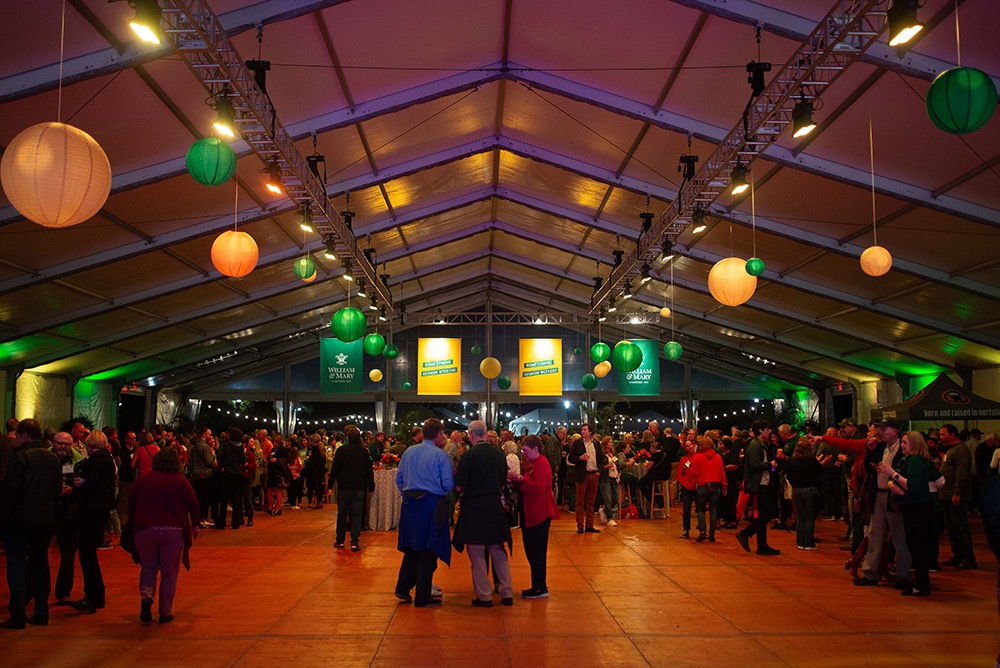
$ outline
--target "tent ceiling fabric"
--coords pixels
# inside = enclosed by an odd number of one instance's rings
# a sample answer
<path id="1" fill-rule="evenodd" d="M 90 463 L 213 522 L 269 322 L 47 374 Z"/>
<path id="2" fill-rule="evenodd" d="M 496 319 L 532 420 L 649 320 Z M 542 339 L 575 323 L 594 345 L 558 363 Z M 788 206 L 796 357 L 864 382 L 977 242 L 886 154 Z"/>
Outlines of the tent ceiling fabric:
<path id="1" fill-rule="evenodd" d="M 760 57 L 780 67 L 830 7 L 831 0 L 558 0 L 437 0 L 423 4 L 383 0 L 214 0 L 210 1 L 242 57 L 271 60 L 267 84 L 275 109 L 303 155 L 317 150 L 327 156 L 327 193 L 337 211 L 351 207 L 360 248 L 372 246 L 398 309 L 473 311 L 490 302 L 498 309 L 587 311 L 595 273 L 608 277 L 614 248 L 631 251 L 640 232 L 639 212 L 663 213 L 682 185 L 676 162 L 683 152 L 707 158 L 740 117 L 749 95 L 744 64 L 758 57 L 753 25 L 762 24 Z M 113 171 L 112 194 L 100 213 L 77 227 L 55 230 L 34 225 L 0 199 L 0 335 L 0 367 L 77 377 L 212 384 L 249 364 L 301 358 L 347 295 L 341 265 L 322 256 L 322 240 L 299 230 L 295 204 L 263 190 L 262 162 L 241 139 L 236 141 L 238 185 L 200 186 L 185 172 L 184 157 L 193 140 L 209 133 L 214 113 L 205 103 L 206 91 L 172 49 L 135 42 L 127 23 L 132 11 L 124 1 L 68 0 L 62 93 L 57 85 L 61 2 L 14 3 L 6 10 L 8 54 L 0 66 L 0 146 L 31 124 L 55 120 L 60 93 L 63 119 L 91 134 L 107 152 Z M 784 133 L 751 165 L 756 197 L 723 195 L 710 209 L 705 233 L 683 232 L 673 246 L 673 328 L 693 363 L 710 370 L 795 384 L 881 378 L 1000 366 L 1000 171 L 1000 118 L 963 137 L 934 128 L 923 104 L 932 77 L 955 63 L 953 0 L 927 0 L 920 11 L 927 28 L 914 46 L 898 52 L 880 41 L 823 93 L 814 113 L 820 128 L 802 142 Z M 1000 9 L 992 0 L 960 0 L 962 63 L 1000 77 L 993 35 Z M 721 307 L 707 292 L 707 272 L 720 258 L 755 254 L 767 263 L 754 297 L 742 307 Z M 260 263 L 245 279 L 226 279 L 213 267 L 208 253 L 215 236 L 232 226 L 235 198 L 240 226 L 259 243 Z M 873 126 L 878 241 L 894 255 L 893 269 L 880 279 L 863 275 L 857 258 L 872 242 L 868 120 Z M 670 265 L 658 260 L 629 308 L 652 312 L 670 301 Z M 318 280 L 307 285 L 293 275 L 291 262 L 307 253 L 317 262 Z M 639 326 L 644 336 L 669 339 L 671 322 Z"/>

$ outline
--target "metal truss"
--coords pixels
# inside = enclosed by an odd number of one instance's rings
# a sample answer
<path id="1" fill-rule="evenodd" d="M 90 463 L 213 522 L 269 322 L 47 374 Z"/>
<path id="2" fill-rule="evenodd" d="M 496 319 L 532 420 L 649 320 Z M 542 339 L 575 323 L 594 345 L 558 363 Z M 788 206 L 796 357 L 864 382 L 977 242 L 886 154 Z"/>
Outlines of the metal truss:
<path id="1" fill-rule="evenodd" d="M 450 312 L 424 311 L 407 313 L 405 318 L 407 325 L 433 325 L 437 324 L 464 325 L 517 326 L 526 325 L 567 325 L 575 327 L 589 327 L 597 323 L 596 317 L 585 311 L 546 311 L 529 309 L 529 313 L 518 313 Z M 647 312 L 615 315 L 609 315 L 603 325 L 622 324 L 658 324 L 659 315 Z"/>
<path id="2" fill-rule="evenodd" d="M 376 270 L 362 253 L 350 228 L 332 206 L 327 197 L 324 185 L 311 170 L 294 143 L 294 138 L 278 119 L 276 112 L 268 97 L 255 82 L 253 73 L 244 63 L 219 19 L 204 0 L 163 0 L 163 31 L 165 38 L 186 63 L 211 96 L 216 97 L 228 91 L 236 111 L 236 121 L 243 139 L 265 164 L 279 164 L 282 186 L 288 197 L 311 212 L 314 227 L 322 236 L 333 235 L 341 251 L 351 258 L 353 267 L 377 293 L 380 301 L 388 310 L 392 309 L 391 294 L 378 276 Z"/>
<path id="3" fill-rule="evenodd" d="M 791 123 L 795 92 L 812 99 L 817 97 L 874 43 L 887 26 L 886 11 L 874 11 L 880 0 L 855 1 L 839 0 L 752 103 L 742 119 L 727 135 L 693 178 L 685 183 L 667 210 L 640 239 L 637 245 L 611 274 L 603 287 L 595 293 L 590 312 L 599 310 L 604 300 L 622 290 L 622 285 L 638 273 L 640 263 L 659 249 L 664 237 L 675 238 L 689 225 L 691 212 L 696 203 L 707 208 L 727 189 L 735 162 L 750 165 Z"/>

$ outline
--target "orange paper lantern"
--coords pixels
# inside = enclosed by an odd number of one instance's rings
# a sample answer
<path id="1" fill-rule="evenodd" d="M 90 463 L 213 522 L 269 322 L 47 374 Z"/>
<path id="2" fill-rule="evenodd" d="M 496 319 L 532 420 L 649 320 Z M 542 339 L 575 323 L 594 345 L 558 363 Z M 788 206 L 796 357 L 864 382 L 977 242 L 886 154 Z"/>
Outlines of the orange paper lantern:
<path id="1" fill-rule="evenodd" d="M 15 136 L 6 149 L 0 162 L 0 175 L 6 195 L 16 210 L 26 218 L 40 225 L 57 228 L 75 225 L 92 217 L 103 207 L 110 193 L 112 175 L 108 158 L 98 143 L 84 131 L 66 124 L 50 122 L 31 126 Z"/>
<path id="2" fill-rule="evenodd" d="M 256 266 L 258 259 L 258 247 L 253 238 L 247 233 L 232 230 L 228 230 L 220 235 L 212 245 L 211 256 L 213 264 L 220 273 L 227 276 L 237 278 L 249 274 Z"/>
<path id="3" fill-rule="evenodd" d="M 877 245 L 867 248 L 860 257 L 860 262 L 862 270 L 868 275 L 876 277 L 884 275 L 891 269 L 892 263 L 892 255 L 883 247 Z"/>
<path id="4" fill-rule="evenodd" d="M 708 279 L 708 286 L 713 297 L 723 305 L 736 306 L 743 304 L 751 298 L 756 288 L 757 278 L 747 273 L 746 268 L 746 261 L 737 257 L 729 257 L 717 262 L 710 271 Z"/>

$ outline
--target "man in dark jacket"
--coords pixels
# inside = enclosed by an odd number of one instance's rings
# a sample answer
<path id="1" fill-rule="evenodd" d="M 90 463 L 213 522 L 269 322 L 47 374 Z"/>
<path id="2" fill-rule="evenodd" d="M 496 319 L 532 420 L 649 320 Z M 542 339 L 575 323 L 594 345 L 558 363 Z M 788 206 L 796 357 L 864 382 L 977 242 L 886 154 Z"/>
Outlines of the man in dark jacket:
<path id="1" fill-rule="evenodd" d="M 348 426 L 346 430 L 346 443 L 337 450 L 332 464 L 330 478 L 337 483 L 337 518 L 335 547 L 343 549 L 347 530 L 348 516 L 350 525 L 352 551 L 360 551 L 360 535 L 363 525 L 363 508 L 366 495 L 374 490 L 374 477 L 371 455 L 362 443 L 359 430 L 353 426 Z"/>
<path id="2" fill-rule="evenodd" d="M 495 574 L 499 580 L 499 591 L 503 606 L 513 605 L 513 592 L 508 557 L 503 544 L 511 541 L 510 526 L 501 502 L 501 492 L 507 476 L 507 467 L 505 455 L 487 440 L 486 426 L 483 421 L 476 420 L 470 423 L 468 431 L 473 447 L 461 457 L 455 480 L 455 490 L 461 494 L 461 510 L 457 521 L 453 542 L 460 548 L 463 544 L 467 549 L 472 568 L 473 584 L 476 598 L 471 601 L 474 607 L 493 607 L 492 596 L 493 585 L 488 574 L 487 555 L 492 561 Z"/>
<path id="3" fill-rule="evenodd" d="M 777 484 L 778 459 L 769 459 L 765 444 L 770 437 L 771 429 L 768 421 L 758 420 L 751 424 L 752 439 L 746 447 L 744 465 L 744 491 L 750 495 L 756 514 L 746 528 L 736 533 L 736 538 L 745 551 L 750 552 L 749 541 L 750 537 L 757 535 L 757 555 L 771 556 L 780 554 L 780 550 L 770 547 L 767 541 L 768 522 L 777 514 L 777 493 L 773 486 Z"/>
<path id="4" fill-rule="evenodd" d="M 588 423 L 581 427 L 581 437 L 574 442 L 567 458 L 568 466 L 575 466 L 576 480 L 576 511 L 577 533 L 601 533 L 594 525 L 594 511 L 600 471 L 608 462 L 599 445 L 592 440 L 592 429 Z"/>
<path id="5" fill-rule="evenodd" d="M 4 527 L 4 543 L 6 555 L 10 618 L 0 624 L 1 629 L 24 629 L 27 622 L 37 625 L 47 625 L 49 616 L 48 606 L 51 578 L 47 553 L 50 540 L 56 501 L 62 489 L 62 481 L 58 459 L 42 442 L 41 428 L 34 419 L 24 419 L 16 426 L 15 437 L 18 446 L 9 462 L 0 500 L 0 527 Z M 31 573 L 32 595 L 34 602 L 33 616 L 29 620 L 26 615 L 26 605 L 29 568 Z"/>
<path id="6" fill-rule="evenodd" d="M 940 441 L 945 451 L 942 460 L 940 471 L 945 479 L 945 484 L 939 491 L 946 526 L 953 555 L 954 556 L 943 564 L 958 569 L 976 569 L 977 565 L 968 520 L 968 515 L 973 496 L 972 489 L 972 456 L 967 446 L 959 438 L 957 427 L 951 424 L 944 424 L 940 430 Z"/>
<path id="7" fill-rule="evenodd" d="M 246 458 L 243 443 L 243 433 L 239 428 L 231 427 L 219 446 L 217 454 L 218 467 L 221 472 L 221 483 L 219 511 L 215 519 L 215 528 L 221 530 L 225 528 L 227 512 L 227 504 L 232 506 L 232 530 L 238 530 L 243 521 L 243 509 L 242 496 L 243 470 L 246 463 Z"/>

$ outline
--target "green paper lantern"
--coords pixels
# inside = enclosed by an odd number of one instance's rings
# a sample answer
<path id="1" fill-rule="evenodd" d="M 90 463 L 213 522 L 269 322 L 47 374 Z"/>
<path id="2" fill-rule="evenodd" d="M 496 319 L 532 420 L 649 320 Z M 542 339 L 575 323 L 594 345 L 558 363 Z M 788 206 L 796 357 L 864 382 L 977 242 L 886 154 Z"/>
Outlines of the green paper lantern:
<path id="1" fill-rule="evenodd" d="M 598 383 L 598 379 L 595 375 L 591 373 L 586 373 L 581 379 L 581 384 L 583 388 L 589 391 L 595 389 Z"/>
<path id="2" fill-rule="evenodd" d="M 395 359 L 399 354 L 399 349 L 395 344 L 389 343 L 385 345 L 382 354 L 386 359 L 391 360 Z"/>
<path id="3" fill-rule="evenodd" d="M 382 353 L 386 345 L 384 337 L 377 333 L 372 333 L 365 336 L 363 343 L 363 349 L 368 355 L 377 356 Z"/>
<path id="4" fill-rule="evenodd" d="M 207 137 L 197 140 L 189 149 L 186 156 L 186 167 L 191 176 L 199 183 L 210 186 L 216 186 L 226 182 L 232 177 L 235 171 L 237 159 L 234 151 L 228 143 L 216 137 Z"/>
<path id="5" fill-rule="evenodd" d="M 611 358 L 612 364 L 619 372 L 626 373 L 633 371 L 641 365 L 643 357 L 641 349 L 634 343 L 628 340 L 624 340 L 615 345 Z"/>
<path id="6" fill-rule="evenodd" d="M 472 354 L 477 356 L 481 354 L 482 353 L 482 349 L 478 344 L 474 344 L 471 348 L 470 350 Z"/>
<path id="7" fill-rule="evenodd" d="M 405 381 L 402 386 L 403 390 L 404 390 L 408 391 L 412 389 L 412 385 L 410 381 Z"/>
<path id="8" fill-rule="evenodd" d="M 346 307 L 338 310 L 331 319 L 331 326 L 334 333 L 337 338 L 345 343 L 349 343 L 359 339 L 363 336 L 367 325 L 364 314 L 358 309 L 353 307 Z"/>
<path id="9" fill-rule="evenodd" d="M 511 380 L 509 376 L 505 375 L 502 375 L 497 378 L 497 387 L 501 390 L 508 390 L 511 385 Z"/>
<path id="10" fill-rule="evenodd" d="M 670 341 L 664 345 L 664 354 L 667 359 L 673 361 L 679 359 L 683 352 L 682 345 L 675 341 Z"/>
<path id="11" fill-rule="evenodd" d="M 298 259 L 294 262 L 293 269 L 296 276 L 303 281 L 310 282 L 315 279 L 316 269 L 314 262 L 308 257 L 303 257 Z"/>
<path id="12" fill-rule="evenodd" d="M 575 347 L 573 351 L 574 356 L 578 356 L 582 354 L 582 351 L 580 347 Z"/>
<path id="13" fill-rule="evenodd" d="M 761 276 L 765 270 L 765 265 L 764 261 L 756 257 L 752 257 L 746 261 L 745 267 L 748 274 L 755 277 Z"/>
<path id="14" fill-rule="evenodd" d="M 600 363 L 608 359 L 611 354 L 611 350 L 609 346 L 601 341 L 592 346 L 590 353 L 592 358 L 595 363 Z"/>
<path id="15" fill-rule="evenodd" d="M 933 82 L 926 97 L 926 107 L 931 120 L 939 129 L 955 134 L 965 134 L 976 130 L 984 125 L 993 114 L 998 102 L 998 93 L 995 85 L 989 75 L 978 69 L 967 67 L 956 67 L 947 70 L 938 75 Z"/>

